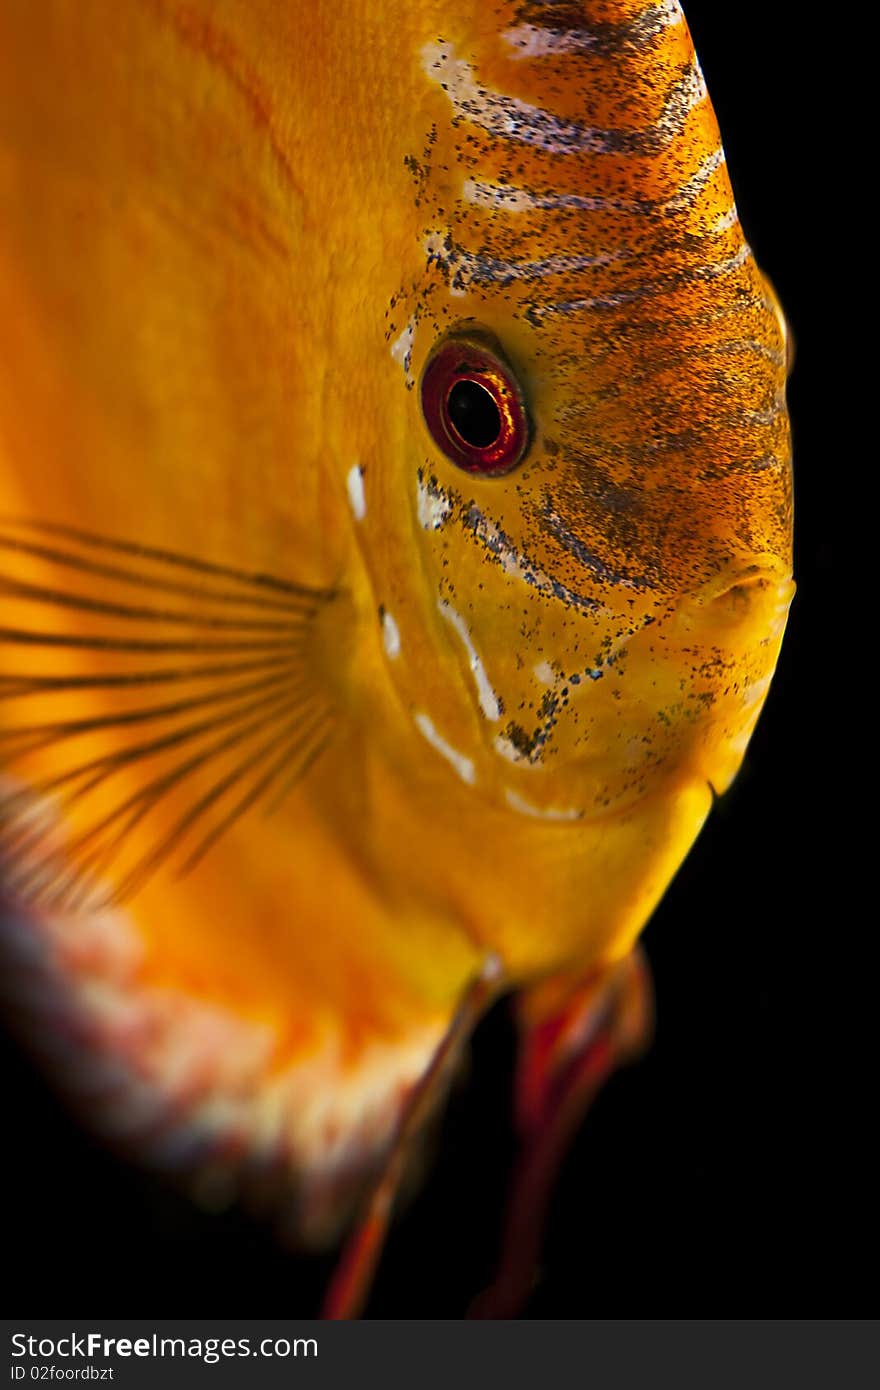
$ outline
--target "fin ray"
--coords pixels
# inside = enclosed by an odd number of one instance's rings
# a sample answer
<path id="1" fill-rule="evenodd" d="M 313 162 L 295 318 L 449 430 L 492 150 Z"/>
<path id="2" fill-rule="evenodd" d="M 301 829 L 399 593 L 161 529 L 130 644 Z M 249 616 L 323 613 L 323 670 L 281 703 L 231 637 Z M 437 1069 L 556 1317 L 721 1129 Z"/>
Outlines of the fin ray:
<path id="1" fill-rule="evenodd" d="M 333 710 L 313 668 L 310 644 L 316 617 L 336 595 L 333 589 L 313 588 L 154 547 L 86 533 L 72 527 L 4 518 L 0 532 L 0 591 L 17 620 L 0 630 L 0 648 L 8 648 L 0 683 L 0 770 L 11 774 L 0 794 L 0 863 L 6 888 L 19 900 L 65 910 L 101 907 L 129 900 L 198 827 L 200 835 L 177 874 L 190 873 L 239 819 L 261 802 L 275 808 L 311 766 L 333 730 Z M 191 609 L 130 603 L 118 587 L 134 585 L 192 600 Z M 170 687 L 171 698 L 145 701 L 139 692 L 149 686 Z M 193 656 L 193 660 L 151 668 L 154 656 Z M 129 557 L 124 566 L 93 559 L 96 551 Z M 50 798 L 58 816 L 32 813 L 43 798 Z M 177 573 L 207 576 L 204 584 L 177 583 Z M 200 661 L 202 652 L 221 652 L 241 659 Z M 65 538 L 66 545 L 42 543 L 46 535 Z M 221 640 L 202 640 L 203 630 L 218 631 Z M 216 809 L 221 814 L 212 826 L 203 822 Z M 139 739 L 136 732 L 152 725 L 155 732 Z"/>

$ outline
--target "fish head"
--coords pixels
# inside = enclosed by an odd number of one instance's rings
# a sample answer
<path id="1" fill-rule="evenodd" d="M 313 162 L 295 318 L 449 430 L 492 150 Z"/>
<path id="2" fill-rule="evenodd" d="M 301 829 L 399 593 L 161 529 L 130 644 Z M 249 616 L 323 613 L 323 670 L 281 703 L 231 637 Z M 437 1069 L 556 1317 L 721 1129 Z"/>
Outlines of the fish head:
<path id="1" fill-rule="evenodd" d="M 624 16 L 625 6 L 606 6 L 612 19 L 591 29 L 543 6 L 525 6 L 531 17 L 470 45 L 443 40 L 425 46 L 423 64 L 437 114 L 416 177 L 421 259 L 388 308 L 389 374 L 397 374 L 394 457 L 383 499 L 384 548 L 375 565 L 388 666 L 408 715 L 464 778 L 510 810 L 566 821 L 607 814 L 672 785 L 698 780 L 723 790 L 737 771 L 773 673 L 792 591 L 790 434 L 785 399 L 787 329 L 774 293 L 755 263 L 738 218 L 715 120 L 680 6 L 664 3 Z"/>

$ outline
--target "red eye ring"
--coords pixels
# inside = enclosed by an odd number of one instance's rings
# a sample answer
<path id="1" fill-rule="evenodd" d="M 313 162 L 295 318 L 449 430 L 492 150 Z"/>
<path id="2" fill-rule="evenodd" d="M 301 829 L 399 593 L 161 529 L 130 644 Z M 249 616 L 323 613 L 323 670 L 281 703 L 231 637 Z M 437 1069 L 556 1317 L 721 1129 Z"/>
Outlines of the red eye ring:
<path id="1" fill-rule="evenodd" d="M 521 461 L 528 447 L 530 431 L 523 395 L 511 369 L 502 356 L 478 338 L 457 337 L 445 341 L 427 361 L 421 380 L 421 402 L 425 420 L 434 441 L 452 462 L 465 471 L 485 476 L 497 476 L 507 473 Z"/>

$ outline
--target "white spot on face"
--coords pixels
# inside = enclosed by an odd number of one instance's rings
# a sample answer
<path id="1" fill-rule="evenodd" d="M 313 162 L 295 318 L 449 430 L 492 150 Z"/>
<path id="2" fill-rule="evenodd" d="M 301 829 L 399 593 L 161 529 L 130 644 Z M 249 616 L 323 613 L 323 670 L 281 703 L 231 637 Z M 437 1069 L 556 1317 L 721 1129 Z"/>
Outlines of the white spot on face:
<path id="1" fill-rule="evenodd" d="M 419 522 L 423 529 L 434 531 L 441 529 L 451 512 L 452 508 L 451 503 L 442 491 L 433 487 L 420 476 L 417 485 L 417 513 Z"/>
<path id="2" fill-rule="evenodd" d="M 424 239 L 423 244 L 428 265 L 433 261 L 443 265 L 448 265 L 449 261 L 448 240 L 448 234 L 439 232 L 431 232 Z M 451 296 L 462 297 L 466 292 L 463 281 L 459 275 L 454 274 L 449 277 L 449 292 Z"/>
<path id="3" fill-rule="evenodd" d="M 774 672 L 770 673 L 746 686 L 742 696 L 742 703 L 746 708 L 758 702 L 763 702 L 771 683 Z"/>
<path id="4" fill-rule="evenodd" d="M 738 223 L 739 220 L 737 210 L 735 206 L 731 206 L 726 212 L 719 216 L 711 229 L 712 233 L 718 234 L 729 229 Z"/>
<path id="5" fill-rule="evenodd" d="M 425 738 L 452 766 L 462 780 L 469 785 L 476 783 L 476 772 L 473 762 L 449 744 L 437 730 L 429 716 L 424 711 L 415 715 L 416 726 Z"/>
<path id="6" fill-rule="evenodd" d="M 416 325 L 415 317 L 412 316 L 390 349 L 391 356 L 402 368 L 408 386 L 414 386 L 414 380 L 410 373 L 411 357 Z"/>
<path id="7" fill-rule="evenodd" d="M 382 629 L 384 649 L 389 659 L 394 659 L 400 654 L 401 646 L 399 629 L 393 617 L 387 610 L 383 610 L 382 617 Z"/>
<path id="8" fill-rule="evenodd" d="M 552 667 L 548 661 L 544 660 L 534 666 L 534 673 L 538 680 L 548 686 L 554 686 L 557 682 L 557 678 Z"/>
<path id="9" fill-rule="evenodd" d="M 510 762 L 519 765 L 534 766 L 530 759 L 508 738 L 500 734 L 494 741 L 493 745 L 496 752 Z"/>
<path id="10" fill-rule="evenodd" d="M 615 209 L 625 205 L 620 199 L 566 193 L 536 194 L 528 190 L 507 184 L 495 185 L 467 178 L 463 184 L 462 193 L 463 200 L 477 206 L 514 213 L 539 209 L 568 208 L 575 210 L 596 210 L 608 207 Z M 638 210 L 638 204 L 631 203 L 631 209 Z"/>
<path id="11" fill-rule="evenodd" d="M 482 968 L 480 972 L 480 977 L 482 981 L 492 982 L 500 980 L 504 974 L 504 966 L 500 956 L 492 952 L 485 957 Z"/>
<path id="12" fill-rule="evenodd" d="M 738 733 L 728 741 L 727 754 L 733 753 L 735 759 L 740 760 L 744 755 L 755 728 L 763 706 L 759 704 L 749 715 Z"/>
<path id="13" fill-rule="evenodd" d="M 476 686 L 481 709 L 487 719 L 497 721 L 501 716 L 500 702 L 489 680 L 480 656 L 477 652 L 467 625 L 463 617 L 445 600 L 438 600 L 438 609 L 444 618 L 456 632 L 466 650 L 470 667 Z"/>
<path id="14" fill-rule="evenodd" d="M 556 313 L 574 314 L 598 307 L 612 307 L 666 292 L 671 284 L 669 276 L 661 276 L 657 280 L 639 285 L 627 290 L 592 298 L 566 301 L 554 304 L 544 303 L 536 307 L 535 313 L 542 317 Z M 748 244 L 744 244 L 734 256 L 719 262 L 714 262 L 694 267 L 682 275 L 678 282 L 689 281 L 707 281 L 724 276 L 736 270 L 753 255 Z"/>
<path id="15" fill-rule="evenodd" d="M 716 172 L 726 163 L 723 150 L 720 145 L 705 158 L 697 171 L 669 199 L 661 200 L 600 196 L 560 191 L 536 193 L 510 184 L 494 184 L 472 179 L 465 180 L 462 190 L 463 199 L 473 205 L 515 213 L 546 209 L 566 209 L 585 211 L 608 209 L 631 213 L 636 216 L 657 213 L 672 213 L 695 205 Z"/>
<path id="16" fill-rule="evenodd" d="M 582 818 L 584 813 L 580 808 L 560 808 L 552 807 L 542 808 L 534 805 L 511 789 L 505 789 L 505 799 L 510 808 L 521 814 L 536 818 L 557 822 L 571 822 Z"/>
<path id="17" fill-rule="evenodd" d="M 536 260 L 511 261 L 476 252 L 469 252 L 460 247 L 449 248 L 447 237 L 437 233 L 431 233 L 425 237 L 424 244 L 427 260 L 442 260 L 449 272 L 449 294 L 464 295 L 471 287 L 498 284 L 505 286 L 514 281 L 531 282 L 557 275 L 572 274 L 587 269 L 599 267 L 627 258 L 629 253 L 619 250 L 611 250 L 596 255 L 578 254 L 570 255 L 556 254 Z"/>
<path id="18" fill-rule="evenodd" d="M 531 58 L 554 54 L 589 51 L 598 47 L 604 37 L 601 32 L 584 29 L 554 29 L 524 23 L 504 31 L 501 37 L 513 50 L 513 58 Z M 649 7 L 628 26 L 628 40 L 631 47 L 642 46 L 654 38 L 665 28 L 682 23 L 684 17 L 678 0 L 661 0 L 657 4 Z M 621 25 L 621 30 L 627 31 L 627 25 Z"/>
<path id="19" fill-rule="evenodd" d="M 620 148 L 622 135 L 618 130 L 592 128 L 560 117 L 549 111 L 503 93 L 482 87 L 476 79 L 473 67 L 466 60 L 456 58 L 453 44 L 441 42 L 426 45 L 422 51 L 424 69 L 430 80 L 442 86 L 457 115 L 470 121 L 491 135 L 528 144 L 552 153 L 591 152 L 614 152 Z M 625 136 L 631 146 L 646 142 L 655 150 L 667 146 L 682 131 L 690 112 L 706 99 L 706 88 L 698 63 L 694 60 L 677 76 L 668 90 L 661 113 L 655 122 L 641 131 L 626 131 Z"/>
<path id="20" fill-rule="evenodd" d="M 511 56 L 517 59 L 530 59 L 550 54 L 558 54 L 589 50 L 596 46 L 596 36 L 588 31 L 582 30 L 552 30 L 524 23 L 504 31 L 501 36 L 513 51 Z"/>
<path id="21" fill-rule="evenodd" d="M 363 521 L 367 510 L 365 493 L 363 481 L 364 471 L 359 465 L 355 465 L 348 472 L 346 482 L 349 501 L 353 515 L 358 522 Z"/>

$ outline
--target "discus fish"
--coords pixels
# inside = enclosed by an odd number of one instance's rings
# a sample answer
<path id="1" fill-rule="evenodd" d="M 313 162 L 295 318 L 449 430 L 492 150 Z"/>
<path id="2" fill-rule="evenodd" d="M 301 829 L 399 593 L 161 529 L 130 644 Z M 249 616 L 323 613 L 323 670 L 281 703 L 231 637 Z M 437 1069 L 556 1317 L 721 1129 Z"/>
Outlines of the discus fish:
<path id="1" fill-rule="evenodd" d="M 606 1061 L 635 1043 L 646 1007 L 631 955 L 641 929 L 741 761 L 773 675 L 793 587 L 785 319 L 743 236 L 704 80 L 678 0 L 388 0 L 324 6 L 207 0 L 6 0 L 0 12 L 0 599 L 0 915 L 8 989 L 36 1044 L 97 1125 L 145 1161 L 276 1192 L 287 1226 L 305 1243 L 335 1240 L 379 1182 L 333 1307 L 351 1311 L 362 1301 L 379 1229 L 407 1154 L 472 1024 L 494 997 L 522 992 L 521 1124 L 532 1141 L 573 1089 L 594 1087 Z"/>

